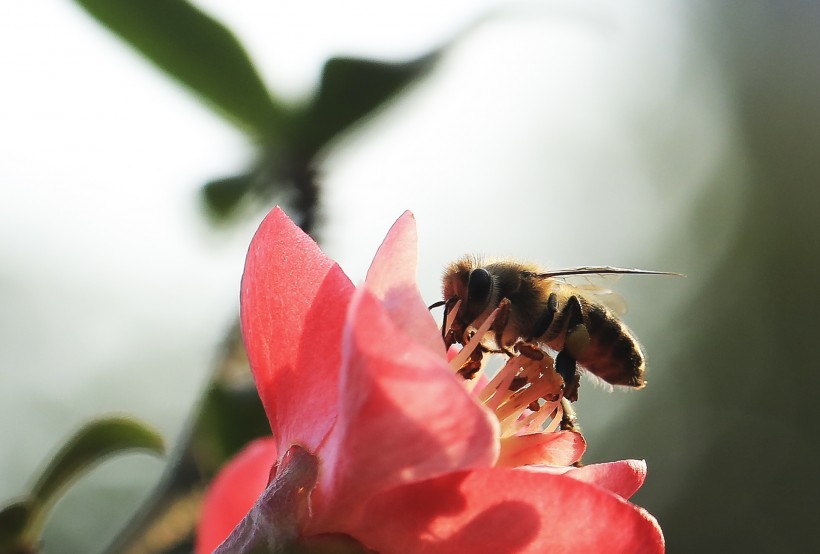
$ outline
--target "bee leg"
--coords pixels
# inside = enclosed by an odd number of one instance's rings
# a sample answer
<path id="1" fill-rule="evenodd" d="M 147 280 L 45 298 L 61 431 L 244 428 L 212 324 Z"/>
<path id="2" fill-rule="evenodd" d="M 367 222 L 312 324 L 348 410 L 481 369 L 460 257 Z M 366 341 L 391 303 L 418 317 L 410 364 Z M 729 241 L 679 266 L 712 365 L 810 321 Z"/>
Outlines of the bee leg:
<path id="1" fill-rule="evenodd" d="M 483 357 L 486 350 L 483 346 L 479 345 L 472 353 L 469 358 L 462 367 L 458 370 L 458 374 L 462 376 L 465 380 L 472 380 L 480 369 L 481 369 Z"/>
<path id="2" fill-rule="evenodd" d="M 581 428 L 578 424 L 576 414 L 570 403 L 566 398 L 561 398 L 561 404 L 563 413 L 560 425 L 561 430 L 581 432 Z M 575 467 L 582 467 L 583 463 L 580 458 L 572 464 Z"/>
<path id="3" fill-rule="evenodd" d="M 580 431 L 580 426 L 578 425 L 576 413 L 569 401 L 564 397 L 561 402 L 563 413 L 560 425 L 560 430 Z"/>
<path id="4" fill-rule="evenodd" d="M 515 353 L 510 348 L 503 345 L 503 333 L 507 326 L 511 310 L 511 303 L 508 298 L 503 298 L 499 304 L 500 309 L 491 327 L 494 332 L 494 338 L 498 352 L 502 352 L 510 358 L 514 357 Z"/>
<path id="5" fill-rule="evenodd" d="M 577 367 L 577 362 L 566 350 L 562 350 L 556 357 L 555 362 L 555 368 L 564 381 L 564 388 L 563 397 L 571 402 L 578 400 L 578 391 L 580 384 L 580 373 Z"/>
<path id="6" fill-rule="evenodd" d="M 571 296 L 562 311 L 562 315 L 566 323 L 566 335 L 563 348 L 556 357 L 555 362 L 556 370 L 565 381 L 564 397 L 573 403 L 578 397 L 578 389 L 580 385 L 580 372 L 577 365 L 577 357 L 582 353 L 589 343 L 589 334 L 583 322 L 583 314 L 580 300 L 575 296 Z"/>
<path id="7" fill-rule="evenodd" d="M 564 314 L 566 319 L 566 335 L 564 343 L 564 350 L 568 351 L 576 359 L 582 355 L 590 343 L 590 337 L 587 327 L 583 321 L 583 315 L 582 308 L 579 298 L 571 295 L 564 310 Z"/>

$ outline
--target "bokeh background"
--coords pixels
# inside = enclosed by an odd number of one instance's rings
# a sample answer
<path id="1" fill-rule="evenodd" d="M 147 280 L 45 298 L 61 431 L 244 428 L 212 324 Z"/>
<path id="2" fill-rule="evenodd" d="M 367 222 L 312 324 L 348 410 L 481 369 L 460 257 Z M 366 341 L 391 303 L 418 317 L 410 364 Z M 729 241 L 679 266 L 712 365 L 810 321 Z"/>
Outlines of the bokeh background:
<path id="1" fill-rule="evenodd" d="M 590 445 L 586 462 L 643 457 L 650 467 L 647 482 L 634 500 L 659 518 L 671 552 L 810 552 L 820 548 L 816 527 L 820 478 L 817 474 L 820 374 L 815 353 L 820 275 L 820 4 L 806 1 L 655 2 L 594 0 L 517 3 L 460 0 L 448 2 L 197 0 L 194 5 L 231 29 L 280 106 L 306 106 L 328 58 L 341 55 L 398 64 L 436 51 L 440 55 L 389 101 L 322 145 L 314 157 L 320 199 L 313 234 L 356 282 L 361 280 L 384 233 L 405 208 L 416 213 L 420 237 L 419 281 L 424 298 L 437 300 L 441 267 L 464 252 L 521 257 L 549 266 L 610 265 L 679 271 L 686 279 L 633 277 L 617 286 L 631 307 L 625 319 L 642 340 L 649 359 L 649 388 L 639 392 L 606 392 L 585 381 L 577 408 Z M 110 412 L 131 414 L 161 429 L 171 448 L 185 442 L 235 319 L 244 251 L 256 226 L 270 206 L 280 202 L 298 218 L 302 213 L 287 182 L 274 185 L 224 219 L 203 207 L 203 185 L 247 172 L 266 158 L 259 141 L 157 68 L 71 0 L 0 5 L 0 145 L 0 501 L 20 494 L 63 439 L 89 418 Z M 46 528 L 44 552 L 102 552 L 142 503 L 165 471 L 168 461 L 134 454 L 108 461 L 78 483 L 57 506 Z"/>

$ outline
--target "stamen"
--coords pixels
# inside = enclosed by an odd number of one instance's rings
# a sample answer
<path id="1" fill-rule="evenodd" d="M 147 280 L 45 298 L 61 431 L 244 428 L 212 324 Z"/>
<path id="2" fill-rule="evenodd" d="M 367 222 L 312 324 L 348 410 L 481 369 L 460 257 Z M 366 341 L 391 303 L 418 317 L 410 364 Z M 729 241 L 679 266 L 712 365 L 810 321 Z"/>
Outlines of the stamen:
<path id="1" fill-rule="evenodd" d="M 512 392 L 509 388 L 512 381 L 520 369 L 520 363 L 517 356 L 509 359 L 505 365 L 484 388 L 479 395 L 479 400 L 494 411 Z"/>
<path id="2" fill-rule="evenodd" d="M 488 317 L 468 343 L 450 362 L 450 367 L 457 371 L 459 369 L 466 363 L 472 353 L 478 346 L 483 338 L 489 330 L 492 324 L 500 310 L 499 308 L 496 308 Z"/>
<path id="3" fill-rule="evenodd" d="M 449 332 L 451 328 L 460 307 L 461 299 L 458 299 L 450 311 L 448 312 L 443 332 L 443 336 L 446 336 Z"/>
<path id="4" fill-rule="evenodd" d="M 544 430 L 544 425 L 548 419 L 556 413 L 556 408 L 560 406 L 560 402 L 556 401 L 557 402 L 548 402 L 543 405 L 537 410 L 527 416 L 522 422 L 523 433 L 527 434 L 541 432 Z"/>
<path id="5" fill-rule="evenodd" d="M 557 406 L 555 409 L 555 415 L 549 425 L 545 428 L 543 432 L 546 433 L 554 432 L 558 427 L 563 419 L 564 411 L 562 403 L 559 401 Z"/>
<path id="6" fill-rule="evenodd" d="M 562 404 L 564 388 L 563 378 L 556 372 L 552 355 L 537 344 L 520 341 L 514 345 L 512 352 L 505 349 L 489 351 L 482 347 L 482 341 L 490 331 L 501 310 L 500 306 L 494 310 L 472 334 L 466 344 L 449 362 L 451 369 L 464 377 L 464 385 L 471 394 L 476 386 L 482 386 L 476 395 L 477 400 L 494 413 L 500 424 L 500 435 L 502 439 L 518 435 L 553 432 L 559 429 L 566 410 Z M 481 378 L 487 354 L 505 352 L 508 356 L 505 364 L 485 386 Z M 445 318 L 443 336 L 447 337 L 451 332 L 461 306 L 461 300 L 457 300 Z M 454 341 L 461 342 L 467 337 L 453 337 Z M 464 327 L 460 327 L 455 333 L 466 333 Z"/>
<path id="7" fill-rule="evenodd" d="M 546 379 L 540 379 L 534 383 L 531 383 L 528 387 L 513 394 L 509 400 L 497 409 L 497 414 L 503 425 L 505 420 L 522 412 L 531 402 L 543 397 L 551 392 L 551 383 Z"/>

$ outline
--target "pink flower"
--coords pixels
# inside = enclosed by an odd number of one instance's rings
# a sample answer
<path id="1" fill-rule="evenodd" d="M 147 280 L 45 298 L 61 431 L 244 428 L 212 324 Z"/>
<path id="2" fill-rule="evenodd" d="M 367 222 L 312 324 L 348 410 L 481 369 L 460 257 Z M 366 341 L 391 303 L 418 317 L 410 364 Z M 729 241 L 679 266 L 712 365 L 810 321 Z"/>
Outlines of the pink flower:
<path id="1" fill-rule="evenodd" d="M 560 420 L 559 408 L 529 412 L 525 408 L 533 399 L 509 395 L 502 376 L 471 394 L 466 383 L 449 365 L 439 329 L 420 298 L 415 281 L 416 234 L 413 216 L 407 212 L 395 223 L 376 255 L 363 286 L 356 289 L 338 267 L 277 208 L 262 223 L 250 246 L 242 283 L 241 316 L 243 335 L 258 389 L 274 436 L 253 442 L 221 471 L 207 494 L 197 536 L 197 553 L 212 552 L 246 516 L 229 541 L 240 552 L 243 537 L 265 535 L 277 544 L 314 537 L 347 536 L 380 553 L 664 552 L 663 537 L 653 516 L 626 501 L 644 482 L 645 463 L 631 460 L 571 469 L 584 450 L 583 438 L 575 432 L 535 432 Z"/>

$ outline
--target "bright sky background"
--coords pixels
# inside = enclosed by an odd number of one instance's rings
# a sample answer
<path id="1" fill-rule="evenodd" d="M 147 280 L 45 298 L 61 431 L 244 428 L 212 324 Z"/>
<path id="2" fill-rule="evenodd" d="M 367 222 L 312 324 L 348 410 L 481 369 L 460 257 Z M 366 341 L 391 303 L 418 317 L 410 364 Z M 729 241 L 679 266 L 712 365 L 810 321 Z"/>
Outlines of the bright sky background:
<path id="1" fill-rule="evenodd" d="M 0 111 L 0 306 L 0 448 L 15 451 L 0 458 L 0 500 L 21 492 L 32 471 L 67 433 L 92 416 L 112 411 L 131 413 L 157 426 L 173 441 L 205 381 L 216 346 L 235 312 L 244 251 L 257 222 L 229 231 L 213 231 L 199 212 L 197 193 L 204 181 L 240 171 L 251 154 L 244 138 L 67 0 L 0 5 L 0 66 L 5 74 Z M 556 266 L 592 264 L 658 268 L 676 227 L 725 148 L 732 127 L 710 65 L 702 59 L 680 2 L 599 1 L 528 4 L 482 26 L 451 51 L 431 77 L 329 153 L 325 167 L 323 244 L 355 281 L 361 280 L 384 233 L 405 208 L 413 210 L 419 220 L 421 289 L 426 299 L 436 300 L 442 265 L 466 252 L 517 256 Z M 269 1 L 206 0 L 195 3 L 233 28 L 276 94 L 293 101 L 310 92 L 324 60 L 335 53 L 401 60 L 428 51 L 497 2 Z M 160 474 L 161 462 L 136 457 L 107 464 L 85 490 L 116 493 L 122 471 L 132 472 L 129 503 Z M 640 302 L 631 302 L 636 316 L 629 321 L 640 330 Z M 699 59 L 696 76 L 686 64 Z"/>

